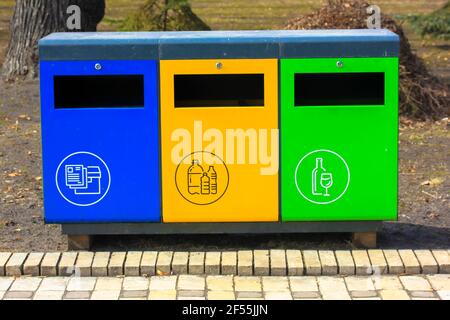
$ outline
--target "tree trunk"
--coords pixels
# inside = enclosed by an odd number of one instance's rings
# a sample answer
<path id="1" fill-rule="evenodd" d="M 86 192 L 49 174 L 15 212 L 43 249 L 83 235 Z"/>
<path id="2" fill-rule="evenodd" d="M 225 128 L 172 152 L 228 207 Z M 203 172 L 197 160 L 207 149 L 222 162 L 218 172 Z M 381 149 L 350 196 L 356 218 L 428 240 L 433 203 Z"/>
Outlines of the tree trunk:
<path id="1" fill-rule="evenodd" d="M 82 31 L 96 31 L 97 24 L 100 22 L 104 15 L 105 5 L 105 0 L 16 0 L 15 10 L 10 25 L 10 39 L 2 72 L 5 80 L 10 81 L 27 78 L 34 78 L 38 76 L 38 51 L 37 44 L 39 39 L 53 32 Z M 81 10 L 80 21 L 81 19 L 81 29 L 77 30 L 67 30 L 67 20 L 71 13 L 67 14 L 67 8 L 71 5 L 77 5 Z"/>

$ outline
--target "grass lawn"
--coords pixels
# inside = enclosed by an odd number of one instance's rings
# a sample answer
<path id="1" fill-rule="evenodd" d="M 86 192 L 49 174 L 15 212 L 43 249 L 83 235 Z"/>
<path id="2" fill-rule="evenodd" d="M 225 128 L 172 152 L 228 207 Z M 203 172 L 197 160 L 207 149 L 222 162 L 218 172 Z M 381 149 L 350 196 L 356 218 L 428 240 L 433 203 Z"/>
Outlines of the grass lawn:
<path id="1" fill-rule="evenodd" d="M 268 29 L 279 29 L 290 19 L 309 12 L 321 6 L 326 0 L 230 0 L 226 1 L 208 0 L 190 0 L 194 12 L 204 20 L 212 29 L 223 30 Z M 404 24 L 405 29 L 414 47 L 432 68 L 436 72 L 450 79 L 450 74 L 448 65 L 450 57 L 449 41 L 429 39 L 423 39 L 413 32 L 407 24 Z M 423 14 L 430 13 L 444 4 L 446 0 L 379 0 L 374 2 L 379 5 L 383 12 L 394 15 Z M 105 18 L 99 26 L 100 31 L 114 31 L 125 17 L 138 8 L 146 0 L 106 0 L 106 11 Z M 15 0 L 2 0 L 0 7 L 0 64 L 5 53 L 9 31 L 9 22 Z"/>
<path id="2" fill-rule="evenodd" d="M 284 25 L 287 20 L 309 12 L 325 3 L 325 0 L 255 0 L 251 1 L 243 0 L 230 0 L 226 1 L 208 0 L 190 0 L 193 11 L 203 19 L 212 29 L 221 30 L 264 29 L 274 29 L 279 28 Z M 431 1 L 427 0 L 379 0 L 374 3 L 378 4 L 383 12 L 391 14 L 425 14 L 433 11 L 445 3 L 445 0 L 435 0 Z M 146 0 L 138 0 L 134 1 L 126 0 L 107 0 L 107 5 L 106 18 L 99 28 L 106 30 L 115 30 L 115 23 L 123 19 L 131 12 L 141 5 Z"/>

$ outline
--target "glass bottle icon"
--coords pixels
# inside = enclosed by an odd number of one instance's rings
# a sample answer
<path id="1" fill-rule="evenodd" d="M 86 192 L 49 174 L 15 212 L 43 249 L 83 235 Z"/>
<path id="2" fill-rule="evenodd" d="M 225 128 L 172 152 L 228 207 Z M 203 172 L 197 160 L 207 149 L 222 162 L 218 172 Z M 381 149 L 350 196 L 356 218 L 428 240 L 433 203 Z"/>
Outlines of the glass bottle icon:
<path id="1" fill-rule="evenodd" d="M 191 194 L 200 194 L 201 192 L 201 180 L 203 173 L 203 168 L 200 166 L 199 161 L 194 159 L 192 162 L 192 164 L 188 169 L 188 175 L 187 179 L 188 183 L 188 192 Z"/>
<path id="2" fill-rule="evenodd" d="M 206 172 L 202 174 L 201 181 L 201 194 L 207 195 L 210 194 L 210 178 L 209 178 L 207 173 Z"/>
<path id="3" fill-rule="evenodd" d="M 213 194 L 217 194 L 217 174 L 213 166 L 209 166 L 208 173 L 208 174 L 210 178 L 210 193 Z"/>
<path id="4" fill-rule="evenodd" d="M 326 171 L 323 166 L 323 158 L 316 158 L 316 165 L 312 172 L 312 194 L 315 195 L 323 195 L 322 191 L 323 191 L 321 188 L 320 181 L 322 174 Z"/>

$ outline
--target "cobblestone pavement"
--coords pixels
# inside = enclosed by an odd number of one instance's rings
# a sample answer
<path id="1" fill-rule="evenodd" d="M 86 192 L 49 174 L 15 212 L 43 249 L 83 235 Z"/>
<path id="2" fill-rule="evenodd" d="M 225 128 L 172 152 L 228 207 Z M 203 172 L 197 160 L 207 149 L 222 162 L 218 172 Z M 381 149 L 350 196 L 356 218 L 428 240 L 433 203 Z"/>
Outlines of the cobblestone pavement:
<path id="1" fill-rule="evenodd" d="M 0 276 L 68 276 L 75 274 L 83 277 L 128 276 L 179 275 L 183 274 L 202 275 L 277 276 L 305 276 L 359 275 L 364 276 L 374 274 L 410 275 L 419 274 L 450 274 L 450 250 L 410 250 L 405 249 L 397 250 L 382 250 L 378 249 L 364 250 L 291 250 L 273 249 L 269 250 L 249 250 L 205 252 L 152 251 L 90 252 L 55 252 L 41 253 L 37 252 L 25 253 L 0 252 Z"/>
<path id="2" fill-rule="evenodd" d="M 68 299 L 97 300 L 138 299 L 163 300 L 167 299 L 190 300 L 263 300 L 321 299 L 330 300 L 368 299 L 377 300 L 423 299 L 432 300 L 450 300 L 450 274 L 438 274 L 436 275 L 392 275 L 350 276 L 212 276 L 189 275 L 137 277 L 0 277 L 0 299 L 7 300 L 15 299 L 54 300 Z"/>

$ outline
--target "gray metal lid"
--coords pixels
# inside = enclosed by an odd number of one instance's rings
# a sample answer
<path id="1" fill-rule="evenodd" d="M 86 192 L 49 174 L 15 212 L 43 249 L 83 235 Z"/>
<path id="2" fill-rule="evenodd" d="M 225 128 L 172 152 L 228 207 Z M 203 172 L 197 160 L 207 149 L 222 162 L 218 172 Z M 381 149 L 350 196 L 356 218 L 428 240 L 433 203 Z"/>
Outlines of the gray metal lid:
<path id="1" fill-rule="evenodd" d="M 184 32 L 109 32 L 87 33 L 54 33 L 42 39 L 39 43 L 41 60 L 79 60 L 98 59 L 113 60 L 117 59 L 132 60 L 154 59 L 167 60 L 183 59 L 280 58 L 348 57 L 388 57 L 399 56 L 399 37 L 393 32 L 383 29 L 359 29 L 357 30 L 279 30 L 257 31 L 206 31 Z"/>
<path id="2" fill-rule="evenodd" d="M 41 60 L 88 60 L 92 59 L 111 60 L 156 60 L 159 58 L 158 45 L 158 39 L 161 33 L 157 32 L 90 32 L 74 33 L 70 32 L 68 33 L 54 33 L 47 36 L 39 41 L 39 54 Z"/>

